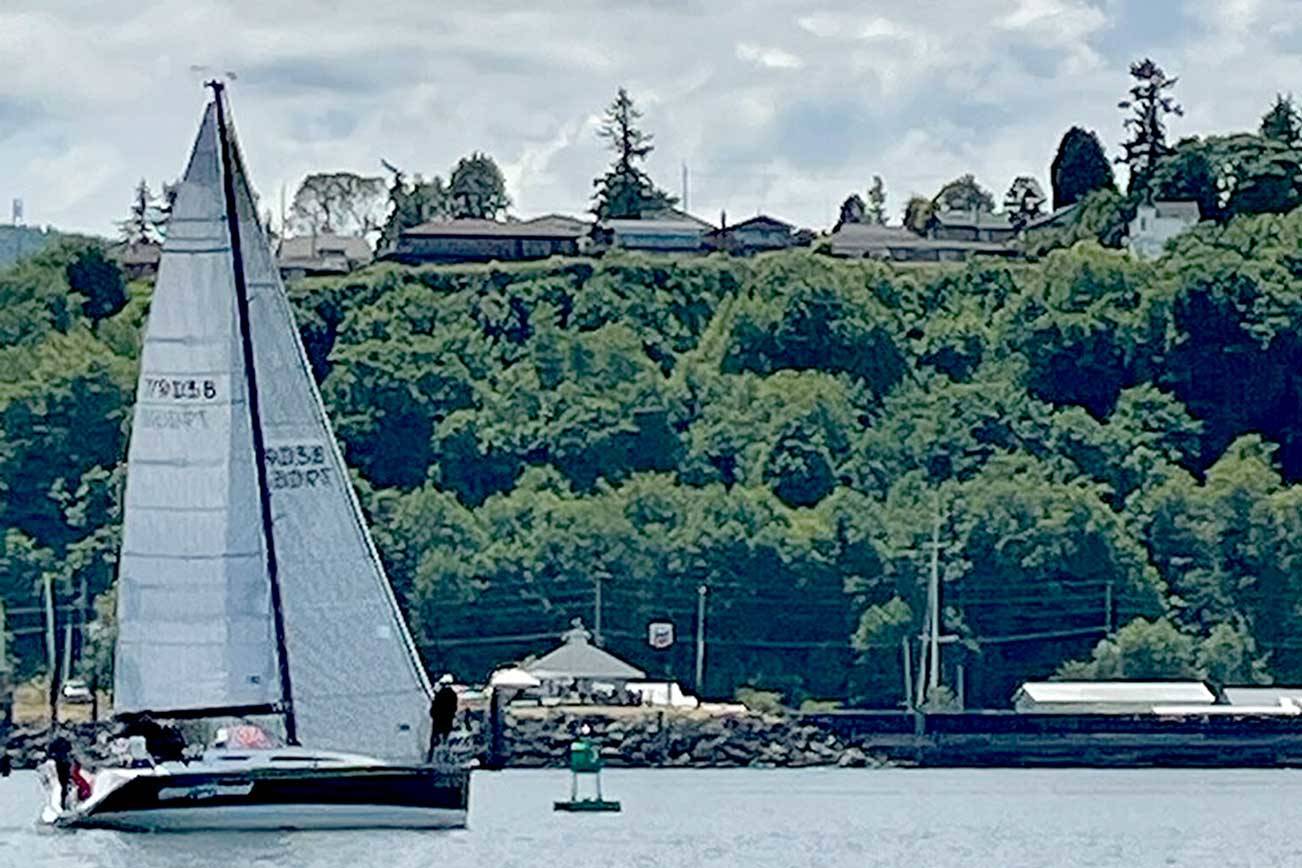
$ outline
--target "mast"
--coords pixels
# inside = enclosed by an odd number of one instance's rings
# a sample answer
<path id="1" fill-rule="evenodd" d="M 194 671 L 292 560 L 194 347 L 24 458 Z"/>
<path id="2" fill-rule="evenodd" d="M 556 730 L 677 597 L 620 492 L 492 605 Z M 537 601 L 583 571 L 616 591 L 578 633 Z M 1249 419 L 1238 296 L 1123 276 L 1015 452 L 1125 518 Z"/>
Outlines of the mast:
<path id="1" fill-rule="evenodd" d="M 225 116 L 224 83 L 216 80 L 207 83 L 214 93 L 222 169 L 226 217 L 230 239 L 234 280 L 258 491 L 262 533 L 266 555 L 281 694 L 281 710 L 284 715 L 287 743 L 298 745 L 296 720 L 293 708 L 291 678 L 286 649 L 285 631 L 271 508 L 271 500 L 265 465 L 265 447 L 261 422 L 260 401 L 251 335 L 248 292 L 245 274 L 234 180 L 234 157 Z"/>

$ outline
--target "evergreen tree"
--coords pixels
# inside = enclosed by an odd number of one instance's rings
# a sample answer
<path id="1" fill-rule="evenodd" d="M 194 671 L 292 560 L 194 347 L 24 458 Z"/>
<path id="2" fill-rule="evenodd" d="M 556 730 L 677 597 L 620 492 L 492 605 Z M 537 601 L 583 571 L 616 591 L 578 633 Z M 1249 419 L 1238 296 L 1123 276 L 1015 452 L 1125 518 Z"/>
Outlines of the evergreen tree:
<path id="1" fill-rule="evenodd" d="M 466 218 L 496 220 L 502 216 L 512 203 L 506 191 L 504 178 L 493 157 L 474 151 L 470 156 L 460 159 L 451 174 L 448 187 L 452 213 L 455 218 Z"/>
<path id="2" fill-rule="evenodd" d="M 1132 112 L 1123 124 L 1131 137 L 1123 143 L 1124 155 L 1117 160 L 1127 165 L 1130 171 L 1129 190 L 1150 196 L 1149 181 L 1160 160 L 1172 152 L 1166 140 L 1165 116 L 1172 114 L 1179 116 L 1183 114 L 1183 109 L 1168 92 L 1174 87 L 1179 79 L 1169 77 L 1153 60 L 1147 59 L 1131 64 L 1130 75 L 1135 81 L 1129 92 L 1129 98 L 1119 102 L 1117 107 Z"/>
<path id="3" fill-rule="evenodd" d="M 849 224 L 861 223 L 865 222 L 866 207 L 864 201 L 858 194 L 854 193 L 847 197 L 841 205 L 836 228 Z"/>
<path id="4" fill-rule="evenodd" d="M 1302 116 L 1293 101 L 1291 94 L 1287 96 L 1278 93 L 1270 110 L 1263 116 L 1260 126 L 1260 133 L 1263 137 L 1277 141 L 1290 146 L 1302 145 Z"/>
<path id="5" fill-rule="evenodd" d="M 388 191 L 388 212 L 383 226 L 379 243 L 379 250 L 393 249 L 403 231 L 431 220 L 446 219 L 452 215 L 448 189 L 439 175 L 426 182 L 419 173 L 408 179 L 403 172 L 390 164 L 384 164 L 393 174 L 393 179 Z"/>
<path id="6" fill-rule="evenodd" d="M 123 275 L 118 265 L 107 258 L 99 244 L 88 244 L 78 250 L 75 256 L 65 269 L 65 275 L 70 290 L 83 296 L 83 311 L 92 322 L 92 326 L 97 328 L 99 322 L 114 315 L 126 305 L 127 297 Z"/>
<path id="7" fill-rule="evenodd" d="M 607 108 L 598 135 L 616 156 L 607 173 L 594 181 L 595 193 L 593 211 L 600 219 L 641 218 L 644 214 L 670 208 L 677 202 L 676 198 L 656 187 L 640 166 L 654 149 L 652 135 L 643 131 L 638 125 L 642 115 L 625 89 L 620 87 L 615 99 Z"/>
<path id="8" fill-rule="evenodd" d="M 1063 136 L 1051 166 L 1051 182 L 1053 194 L 1053 206 L 1054 210 L 1074 204 L 1089 193 L 1100 189 L 1115 190 L 1114 174 L 1096 134 L 1079 127 L 1072 127 Z"/>
<path id="9" fill-rule="evenodd" d="M 886 225 L 885 205 L 886 201 L 886 193 L 882 176 L 874 175 L 872 184 L 868 191 L 867 203 L 864 217 L 865 221 L 875 225 Z"/>
<path id="10" fill-rule="evenodd" d="M 118 223 L 122 239 L 130 245 L 161 242 L 163 234 L 162 227 L 165 221 L 165 211 L 160 208 L 145 179 L 141 179 L 136 189 L 128 219 Z"/>

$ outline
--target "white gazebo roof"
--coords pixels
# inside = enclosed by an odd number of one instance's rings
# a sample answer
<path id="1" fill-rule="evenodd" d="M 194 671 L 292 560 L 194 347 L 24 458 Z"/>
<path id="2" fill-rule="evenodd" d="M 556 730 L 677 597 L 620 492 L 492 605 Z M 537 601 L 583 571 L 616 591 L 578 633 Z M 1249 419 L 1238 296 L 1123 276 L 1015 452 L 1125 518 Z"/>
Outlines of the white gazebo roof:
<path id="1" fill-rule="evenodd" d="M 525 663 L 522 669 L 536 678 L 543 680 L 580 679 L 591 680 L 623 681 L 644 678 L 646 673 L 590 643 L 591 634 L 576 621 L 575 627 L 562 635 L 563 642 L 561 646 L 531 662 Z"/>

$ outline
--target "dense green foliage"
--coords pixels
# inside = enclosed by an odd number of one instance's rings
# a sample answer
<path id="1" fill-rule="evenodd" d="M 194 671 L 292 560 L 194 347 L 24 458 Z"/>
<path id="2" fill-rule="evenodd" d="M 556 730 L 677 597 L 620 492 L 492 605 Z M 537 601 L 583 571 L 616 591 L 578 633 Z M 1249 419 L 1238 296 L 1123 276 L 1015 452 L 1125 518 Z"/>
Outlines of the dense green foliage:
<path id="1" fill-rule="evenodd" d="M 902 702 L 901 642 L 920 633 L 933 520 L 939 515 L 945 630 L 944 680 L 964 666 L 968 704 L 1004 707 L 1018 681 L 1054 674 L 1302 681 L 1302 409 L 1302 210 L 1206 224 L 1178 239 L 1164 259 L 1144 264 L 1086 240 L 1034 263 L 900 268 L 793 253 L 751 259 L 610 257 L 501 267 L 385 268 L 293 287 L 302 333 L 389 569 L 430 667 L 480 679 L 492 666 L 543 649 L 577 615 L 591 624 L 599 585 L 605 644 L 651 671 L 690 681 L 698 588 L 707 588 L 707 694 L 730 695 L 741 685 L 783 692 L 789 700 L 840 699 L 888 708 Z M 0 275 L 0 585 L 23 670 L 37 667 L 40 638 L 24 634 L 42 577 L 52 574 L 65 601 L 85 582 L 93 596 L 111 586 L 120 472 L 146 288 L 133 285 L 126 306 L 95 321 L 68 279 L 79 248 L 57 248 Z M 646 623 L 672 619 L 681 641 L 668 653 L 646 647 Z"/>

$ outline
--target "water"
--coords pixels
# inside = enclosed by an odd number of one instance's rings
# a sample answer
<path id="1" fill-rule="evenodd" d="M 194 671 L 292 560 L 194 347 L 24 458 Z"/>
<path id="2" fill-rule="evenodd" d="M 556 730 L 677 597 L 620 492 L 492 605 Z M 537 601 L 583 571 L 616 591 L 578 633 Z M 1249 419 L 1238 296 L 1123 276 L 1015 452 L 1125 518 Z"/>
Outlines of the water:
<path id="1" fill-rule="evenodd" d="M 103 831 L 53 832 L 32 826 L 38 798 L 35 776 L 26 772 L 0 782 L 0 866 L 151 868 L 342 866 L 508 868 L 760 866 L 897 866 L 1011 868 L 1018 866 L 1217 866 L 1302 866 L 1302 771 L 1091 770 L 612 770 L 605 775 L 607 795 L 623 800 L 622 815 L 554 815 L 550 802 L 568 791 L 568 774 L 551 770 L 475 774 L 469 830 L 450 833 L 384 832 L 134 835 Z"/>

